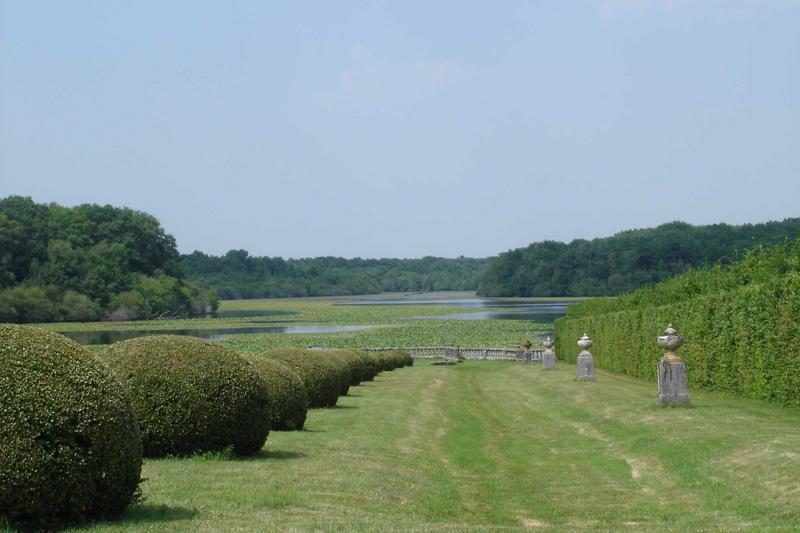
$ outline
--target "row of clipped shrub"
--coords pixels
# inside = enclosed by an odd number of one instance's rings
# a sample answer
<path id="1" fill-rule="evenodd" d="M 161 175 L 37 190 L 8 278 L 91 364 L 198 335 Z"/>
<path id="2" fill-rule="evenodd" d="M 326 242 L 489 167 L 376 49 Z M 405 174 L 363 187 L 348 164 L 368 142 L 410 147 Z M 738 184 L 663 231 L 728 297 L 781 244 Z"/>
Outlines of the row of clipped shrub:
<path id="1" fill-rule="evenodd" d="M 261 450 L 270 430 L 300 430 L 305 422 L 308 408 L 333 406 L 349 387 L 373 379 L 379 372 L 413 364 L 413 359 L 405 352 L 368 353 L 351 350 L 328 350 L 281 349 L 254 356 L 242 356 L 220 345 L 190 337 L 166 336 L 145 337 L 117 343 L 95 355 L 59 334 L 22 326 L 0 325 L 0 521 L 16 526 L 46 528 L 97 518 L 116 518 L 137 495 L 143 457 L 184 456 L 200 452 L 227 450 L 244 456 Z"/>
<path id="2" fill-rule="evenodd" d="M 586 331 L 594 341 L 592 350 L 596 366 L 638 377 L 655 380 L 658 359 L 663 355 L 655 340 L 671 322 L 685 339 L 681 352 L 686 362 L 690 386 L 733 393 L 744 397 L 767 400 L 785 405 L 800 405 L 800 241 L 779 246 L 751 251 L 742 261 L 729 267 L 716 267 L 692 272 L 616 299 L 595 299 L 571 306 L 566 316 L 555 322 L 556 346 L 558 356 L 573 361 L 578 352 L 574 343 Z"/>

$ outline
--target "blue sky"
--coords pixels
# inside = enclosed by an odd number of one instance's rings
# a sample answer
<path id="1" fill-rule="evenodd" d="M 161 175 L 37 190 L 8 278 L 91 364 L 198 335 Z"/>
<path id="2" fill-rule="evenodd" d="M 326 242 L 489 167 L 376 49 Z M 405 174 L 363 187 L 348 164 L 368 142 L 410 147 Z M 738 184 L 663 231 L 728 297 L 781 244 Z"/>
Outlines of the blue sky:
<path id="1" fill-rule="evenodd" d="M 0 196 L 20 194 L 68 205 L 90 202 L 123 205 L 155 214 L 185 252 L 197 249 L 216 254 L 242 247 L 257 255 L 374 257 L 487 256 L 537 240 L 589 238 L 678 219 L 693 223 L 754 222 L 800 216 L 800 1 L 597 0 L 537 2 L 388 2 L 0 1 Z"/>

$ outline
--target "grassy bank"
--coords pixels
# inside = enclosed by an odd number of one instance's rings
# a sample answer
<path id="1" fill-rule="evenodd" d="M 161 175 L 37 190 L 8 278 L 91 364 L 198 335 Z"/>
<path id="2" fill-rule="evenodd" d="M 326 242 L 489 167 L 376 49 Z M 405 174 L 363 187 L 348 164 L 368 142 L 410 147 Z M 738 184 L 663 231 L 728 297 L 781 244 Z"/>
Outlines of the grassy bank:
<path id="1" fill-rule="evenodd" d="M 613 530 L 792 530 L 800 520 L 800 411 L 713 393 L 693 393 L 694 409 L 656 409 L 654 384 L 600 371 L 597 383 L 575 383 L 572 367 L 562 364 L 553 373 L 508 362 L 468 362 L 456 367 L 437 367 L 418 361 L 417 366 L 381 375 L 375 382 L 351 388 L 351 396 L 340 398 L 340 408 L 310 411 L 306 432 L 271 434 L 263 452 L 254 459 L 234 460 L 218 456 L 146 461 L 144 470 L 146 503 L 134 506 L 120 523 L 91 525 L 90 530 L 141 530 L 244 531 L 286 529 L 307 530 L 405 530 L 532 529 L 568 531 L 583 528 Z"/>

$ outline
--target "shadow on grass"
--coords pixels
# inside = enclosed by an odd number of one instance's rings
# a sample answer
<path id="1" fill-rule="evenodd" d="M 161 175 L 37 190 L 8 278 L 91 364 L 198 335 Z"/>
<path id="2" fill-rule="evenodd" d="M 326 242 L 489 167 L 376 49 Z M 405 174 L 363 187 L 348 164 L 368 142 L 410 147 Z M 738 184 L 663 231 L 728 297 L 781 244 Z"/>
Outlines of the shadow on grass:
<path id="1" fill-rule="evenodd" d="M 338 409 L 336 410 L 343 409 L 355 409 L 359 408 L 357 406 L 349 405 L 340 405 L 338 404 L 334 406 L 329 409 Z"/>
<path id="2" fill-rule="evenodd" d="M 308 456 L 303 453 L 285 450 L 262 450 L 252 455 L 235 457 L 234 461 L 241 462 L 277 461 L 303 458 Z"/>
<path id="3" fill-rule="evenodd" d="M 190 508 L 155 504 L 142 503 L 131 506 L 127 512 L 122 517 L 119 522 L 122 524 L 142 524 L 158 522 L 168 522 L 193 519 L 198 515 L 198 511 Z"/>

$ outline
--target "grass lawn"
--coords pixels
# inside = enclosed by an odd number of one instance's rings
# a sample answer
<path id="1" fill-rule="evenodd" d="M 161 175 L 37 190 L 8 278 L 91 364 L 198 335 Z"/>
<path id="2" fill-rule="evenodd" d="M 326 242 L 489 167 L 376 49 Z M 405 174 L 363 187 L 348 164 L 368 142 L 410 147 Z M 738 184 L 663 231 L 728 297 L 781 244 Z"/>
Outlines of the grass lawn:
<path id="1" fill-rule="evenodd" d="M 352 388 L 337 408 L 310 411 L 306 432 L 271 433 L 265 448 L 256 458 L 234 459 L 217 456 L 145 461 L 144 503 L 132 507 L 122 521 L 92 525 L 82 530 L 172 530 L 197 531 L 336 530 L 562 530 L 796 530 L 800 525 L 800 411 L 713 393 L 693 392 L 693 409 L 656 409 L 656 384 L 599 371 L 597 383 L 575 383 L 573 366 L 562 364 L 554 372 L 510 362 L 481 361 L 443 368 L 419 361 L 416 366 L 382 374 L 375 382 Z"/>

